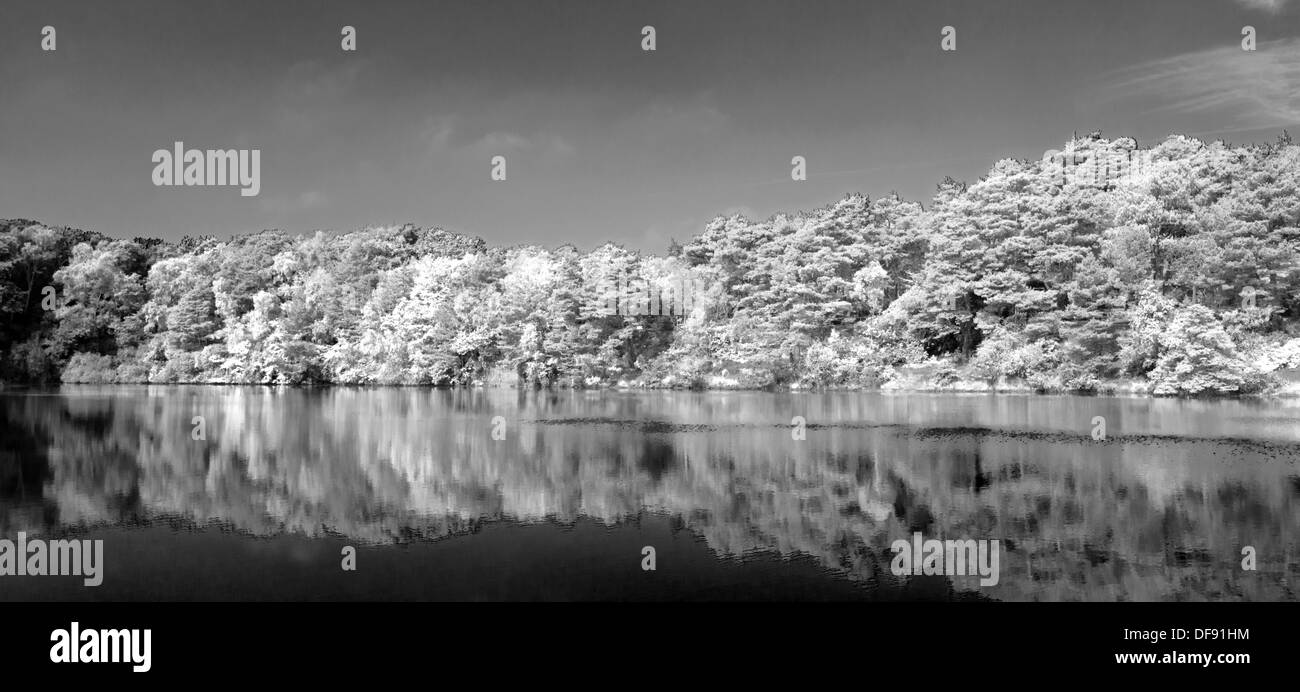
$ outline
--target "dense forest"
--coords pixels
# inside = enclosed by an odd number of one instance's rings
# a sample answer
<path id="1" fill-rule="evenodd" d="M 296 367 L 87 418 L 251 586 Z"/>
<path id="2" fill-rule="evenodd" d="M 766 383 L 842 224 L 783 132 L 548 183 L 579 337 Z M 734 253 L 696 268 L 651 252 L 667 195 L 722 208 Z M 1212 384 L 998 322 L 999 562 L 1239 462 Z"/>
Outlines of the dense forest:
<path id="1" fill-rule="evenodd" d="M 476 238 L 408 225 L 299 237 L 272 230 L 231 239 L 127 240 L 24 220 L 0 221 L 0 380 L 8 382 L 95 382 L 456 385 L 718 387 L 952 387 L 972 383 L 1050 391 L 1108 391 L 1121 388 L 1173 395 L 1272 392 L 1300 362 L 1300 148 L 1285 135 L 1272 145 L 1233 146 L 1176 135 L 1141 153 L 1149 165 L 1121 176 L 1065 175 L 1059 161 L 1002 160 L 972 185 L 945 179 L 928 206 L 893 195 L 874 200 L 854 194 L 820 210 L 754 221 L 740 216 L 718 217 L 684 245 L 673 244 L 664 256 L 644 255 L 610 243 L 586 253 L 570 246 L 493 248 Z M 610 284 L 647 288 L 688 283 L 702 288 L 687 314 L 608 314 Z M 1132 158 L 1137 142 L 1094 135 L 1069 141 L 1064 151 L 1073 167 Z"/>

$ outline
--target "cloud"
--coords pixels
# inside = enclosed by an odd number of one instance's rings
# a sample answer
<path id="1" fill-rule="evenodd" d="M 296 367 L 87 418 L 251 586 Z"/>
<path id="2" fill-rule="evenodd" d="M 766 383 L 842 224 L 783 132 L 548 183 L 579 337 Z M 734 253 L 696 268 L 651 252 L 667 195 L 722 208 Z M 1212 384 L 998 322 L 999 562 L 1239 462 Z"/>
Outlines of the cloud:
<path id="1" fill-rule="evenodd" d="M 1276 127 L 1300 123 L 1300 39 L 1285 39 L 1259 43 L 1257 52 L 1246 52 L 1236 45 L 1194 52 L 1136 65 L 1116 73 L 1110 87 L 1111 95 L 1123 99 L 1149 99 L 1155 101 L 1154 112 L 1199 113 L 1220 118 L 1222 123 L 1243 129 Z"/>
<path id="2" fill-rule="evenodd" d="M 457 130 L 455 116 L 447 116 L 427 117 L 418 138 L 427 145 L 431 154 L 446 150 L 452 142 L 452 138 Z"/>
<path id="3" fill-rule="evenodd" d="M 505 131 L 488 132 L 474 144 L 475 148 L 494 154 L 504 154 L 513 151 L 534 151 L 548 156 L 567 157 L 572 155 L 575 150 L 573 145 L 563 137 L 554 134 L 540 133 L 526 135 Z"/>
<path id="4" fill-rule="evenodd" d="M 693 147 L 696 139 L 714 137 L 731 123 L 731 118 L 716 105 L 711 93 L 704 93 L 685 101 L 656 100 L 644 105 L 615 124 L 616 134 L 620 139 L 641 141 L 656 147 L 662 147 L 666 136 L 687 142 Z"/>
<path id="5" fill-rule="evenodd" d="M 308 190 L 295 197 L 278 196 L 265 198 L 261 203 L 262 210 L 273 213 L 286 213 L 316 209 L 328 204 L 328 197 L 322 192 L 318 190 Z"/>
<path id="6" fill-rule="evenodd" d="M 574 153 L 575 147 L 565 138 L 557 134 L 543 132 L 523 133 L 511 130 L 494 130 L 477 135 L 456 115 L 443 115 L 426 118 L 419 132 L 419 138 L 427 147 L 430 153 L 439 153 L 460 149 L 466 149 L 494 154 L 505 154 L 521 151 L 531 151 L 553 156 L 568 157 Z"/>
<path id="7" fill-rule="evenodd" d="M 1259 10 L 1272 13 L 1279 13 L 1291 0 L 1233 0 L 1238 4 L 1250 9 Z"/>
<path id="8" fill-rule="evenodd" d="M 483 136 L 477 144 L 482 148 L 494 151 L 499 151 L 515 149 L 527 149 L 532 148 L 533 142 L 527 138 L 520 135 L 508 132 L 492 132 Z"/>
<path id="9" fill-rule="evenodd" d="M 299 132 L 313 132 L 327 122 L 336 121 L 343 113 L 353 113 L 352 105 L 356 102 L 356 91 L 361 84 L 364 73 L 369 69 L 369 62 L 363 58 L 337 66 L 328 66 L 318 60 L 301 61 L 290 66 L 278 80 L 272 99 L 272 112 L 282 127 Z"/>

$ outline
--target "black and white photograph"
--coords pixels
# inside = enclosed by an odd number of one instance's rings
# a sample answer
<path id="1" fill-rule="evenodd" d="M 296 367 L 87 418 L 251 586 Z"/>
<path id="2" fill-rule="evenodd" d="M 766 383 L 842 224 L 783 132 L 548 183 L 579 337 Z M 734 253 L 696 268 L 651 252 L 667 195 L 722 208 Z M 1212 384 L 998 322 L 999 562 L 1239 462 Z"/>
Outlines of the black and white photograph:
<path id="1" fill-rule="evenodd" d="M 881 656 L 921 651 L 903 632 L 962 631 L 975 640 L 951 660 L 980 662 L 985 639 L 1027 654 L 1009 665 L 1132 675 L 1219 672 L 1241 680 L 1286 661 L 1300 604 L 1300 142 L 1300 0 L 274 0 L 2 0 L 0 17 L 0 660 L 11 669 L 147 680 L 206 666 L 235 675 L 245 664 L 180 644 L 179 621 L 257 649 L 277 641 L 272 620 L 387 656 L 370 631 L 393 619 L 427 623 L 580 622 L 615 638 L 611 618 L 648 639 L 715 631 L 719 647 L 746 637 L 800 639 L 840 630 Z M 258 665 L 297 666 L 291 651 Z"/>

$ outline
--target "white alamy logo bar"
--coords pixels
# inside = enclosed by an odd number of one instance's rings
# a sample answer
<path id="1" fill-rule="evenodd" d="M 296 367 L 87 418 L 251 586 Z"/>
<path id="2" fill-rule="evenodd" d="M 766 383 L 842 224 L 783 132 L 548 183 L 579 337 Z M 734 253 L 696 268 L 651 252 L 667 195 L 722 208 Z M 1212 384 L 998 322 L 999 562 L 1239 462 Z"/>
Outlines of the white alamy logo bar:
<path id="1" fill-rule="evenodd" d="M 993 586 L 998 583 L 1000 571 L 999 565 L 1000 551 L 998 540 L 951 540 L 923 539 L 921 532 L 915 532 L 910 543 L 905 538 L 894 541 L 890 548 L 896 554 L 891 563 L 891 572 L 897 576 L 937 575 L 958 576 L 980 576 L 980 586 Z"/>
<path id="2" fill-rule="evenodd" d="M 151 668 L 151 629 L 80 629 L 79 622 L 73 621 L 68 630 L 58 629 L 51 632 L 50 641 L 54 642 L 50 652 L 50 660 L 55 663 L 132 663 L 134 672 L 148 672 Z"/>
<path id="3" fill-rule="evenodd" d="M 103 579 L 103 540 L 58 540 L 28 539 L 25 532 L 18 532 L 17 541 L 0 538 L 0 577 L 11 576 L 84 576 L 84 586 L 99 586 Z"/>
<path id="4" fill-rule="evenodd" d="M 152 159 L 154 165 L 152 177 L 154 186 L 239 186 L 241 196 L 257 196 L 260 191 L 260 149 L 222 149 L 185 149 L 183 142 L 177 141 L 171 150 L 159 149 L 154 152 Z"/>

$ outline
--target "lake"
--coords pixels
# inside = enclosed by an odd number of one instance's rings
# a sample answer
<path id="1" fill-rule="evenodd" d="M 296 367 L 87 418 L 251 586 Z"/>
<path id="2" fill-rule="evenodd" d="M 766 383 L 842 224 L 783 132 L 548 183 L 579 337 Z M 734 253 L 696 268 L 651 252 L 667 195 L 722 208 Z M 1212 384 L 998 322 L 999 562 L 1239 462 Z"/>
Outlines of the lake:
<path id="1" fill-rule="evenodd" d="M 226 386 L 64 386 L 55 390 L 0 390 L 0 539 L 17 535 L 104 540 L 104 584 L 87 588 L 77 576 L 0 576 L 0 600 L 1011 600 L 1015 601 L 1296 600 L 1300 569 L 1300 400 L 1205 400 L 987 394 L 449 390 L 414 388 L 286 389 Z M 999 580 L 982 586 L 977 576 L 894 574 L 892 543 L 918 534 L 937 539 L 1000 541 Z M 344 546 L 355 549 L 355 570 L 343 570 Z M 1256 570 L 1241 568 L 1246 545 L 1254 549 Z M 654 570 L 645 570 L 645 547 L 654 548 Z M 1104 440 L 1093 435 L 1099 415 L 1106 423 Z"/>

